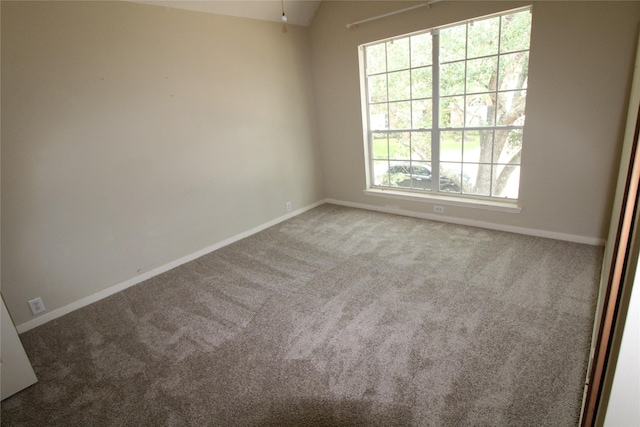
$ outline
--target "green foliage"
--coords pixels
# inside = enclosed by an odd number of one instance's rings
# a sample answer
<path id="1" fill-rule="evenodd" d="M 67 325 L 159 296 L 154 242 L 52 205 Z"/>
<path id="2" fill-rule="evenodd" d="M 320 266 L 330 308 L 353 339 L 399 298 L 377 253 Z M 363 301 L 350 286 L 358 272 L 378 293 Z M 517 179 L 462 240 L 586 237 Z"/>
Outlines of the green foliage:
<path id="1" fill-rule="evenodd" d="M 417 35 L 410 37 L 412 69 L 413 68 L 432 65 L 432 37 L 430 33 L 425 33 L 423 34 Z"/>
<path id="2" fill-rule="evenodd" d="M 387 60 L 387 71 L 401 70 L 409 68 L 409 59 L 410 57 L 409 52 L 409 38 L 407 38 L 392 40 L 386 43 L 388 59 Z"/>
<path id="3" fill-rule="evenodd" d="M 466 86 L 466 93 L 480 93 L 495 90 L 495 80 L 498 68 L 498 60 L 497 56 L 491 56 L 493 57 L 480 58 L 467 61 Z"/>
<path id="4" fill-rule="evenodd" d="M 530 11 L 525 11 L 503 16 L 502 15 L 501 22 L 502 27 L 501 38 L 501 53 L 518 51 L 519 50 L 528 50 L 530 41 L 531 15 Z"/>
<path id="5" fill-rule="evenodd" d="M 432 67 L 424 67 L 413 69 L 411 71 L 411 95 L 413 99 L 420 98 L 428 98 L 432 97 Z"/>
<path id="6" fill-rule="evenodd" d="M 474 58 L 492 55 L 496 55 L 498 51 L 500 24 L 500 17 L 493 17 L 485 19 L 471 22 L 468 26 L 468 43 L 467 58 Z"/>
<path id="7" fill-rule="evenodd" d="M 440 67 L 440 92 L 441 96 L 465 94 L 465 62 L 452 62 L 454 63 L 442 64 Z"/>
<path id="8" fill-rule="evenodd" d="M 524 125 L 531 13 L 527 10 L 440 29 L 440 82 L 440 128 Z M 403 130 L 432 129 L 433 66 L 432 61 L 432 33 L 424 33 L 366 46 L 366 65 L 372 130 Z M 504 186 L 510 173 L 518 168 L 500 168 L 501 177 L 494 176 L 497 169 L 491 163 L 507 163 L 518 166 L 522 143 L 522 131 L 499 130 L 474 134 L 466 131 L 463 146 L 461 133 L 441 132 L 440 149 L 440 161 L 450 161 L 462 168 L 471 160 L 488 166 L 476 167 L 475 186 L 464 180 L 460 183 L 464 192 L 486 195 L 502 191 L 488 188 L 492 185 Z M 373 154 L 377 159 L 431 161 L 430 138 L 417 143 L 427 132 L 397 132 L 373 140 Z M 387 181 L 393 183 L 395 177 L 388 177 Z"/>
<path id="9" fill-rule="evenodd" d="M 367 75 L 370 75 L 378 73 L 382 73 L 387 71 L 386 62 L 386 44 L 384 43 L 368 46 L 366 49 L 366 67 Z"/>
<path id="10" fill-rule="evenodd" d="M 466 25 L 458 25 L 440 30 L 440 62 L 443 63 L 464 60 L 466 56 Z"/>
<path id="11" fill-rule="evenodd" d="M 386 173 L 382 178 L 381 183 L 386 186 L 395 187 L 399 186 L 399 183 L 406 180 L 407 176 L 403 174 L 397 173 Z"/>
<path id="12" fill-rule="evenodd" d="M 388 73 L 388 95 L 389 101 L 409 100 L 411 96 L 411 75 L 409 70 Z"/>
<path id="13" fill-rule="evenodd" d="M 381 74 L 368 77 L 368 88 L 369 102 L 372 103 L 387 102 L 387 74 Z"/>
<path id="14" fill-rule="evenodd" d="M 508 134 L 505 148 L 508 154 L 513 155 L 520 151 L 522 148 L 523 134 L 522 130 L 513 130 Z"/>

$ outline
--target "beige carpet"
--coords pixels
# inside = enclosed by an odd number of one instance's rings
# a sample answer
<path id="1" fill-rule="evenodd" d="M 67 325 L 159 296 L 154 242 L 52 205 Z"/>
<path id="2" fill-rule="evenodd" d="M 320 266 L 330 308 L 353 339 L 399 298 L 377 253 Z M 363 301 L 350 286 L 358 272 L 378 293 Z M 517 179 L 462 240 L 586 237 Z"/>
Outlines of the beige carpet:
<path id="1" fill-rule="evenodd" d="M 325 205 L 21 335 L 40 383 L 2 402 L 2 426 L 269 426 L 575 426 L 578 419 L 603 248 L 364 211 L 330 205 Z"/>

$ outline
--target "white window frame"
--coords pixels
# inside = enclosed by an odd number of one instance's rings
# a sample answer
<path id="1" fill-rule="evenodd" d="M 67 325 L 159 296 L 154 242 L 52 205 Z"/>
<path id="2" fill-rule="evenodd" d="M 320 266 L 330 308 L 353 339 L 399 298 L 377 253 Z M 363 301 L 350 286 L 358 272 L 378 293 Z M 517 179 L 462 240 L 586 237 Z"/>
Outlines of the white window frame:
<path id="1" fill-rule="evenodd" d="M 454 205 L 509 212 L 520 212 L 519 199 L 510 199 L 493 196 L 480 196 L 463 192 L 454 194 L 439 191 L 439 165 L 440 161 L 439 144 L 441 131 L 497 130 L 524 129 L 524 124 L 515 126 L 501 126 L 495 123 L 491 126 L 473 127 L 464 125 L 460 127 L 440 127 L 439 112 L 441 97 L 439 93 L 439 72 L 440 66 L 439 55 L 439 34 L 441 30 L 470 23 L 474 21 L 521 12 L 527 10 L 532 14 L 532 6 L 527 6 L 498 13 L 466 20 L 451 24 L 412 33 L 405 34 L 364 44 L 359 47 L 360 75 L 365 163 L 366 185 L 365 194 L 410 200 L 425 200 L 450 205 Z M 432 190 L 428 191 L 380 185 L 374 185 L 373 148 L 372 133 L 400 133 L 393 129 L 380 130 L 372 129 L 369 121 L 370 115 L 366 63 L 366 47 L 375 45 L 395 40 L 427 33 L 432 33 L 433 52 L 432 65 L 433 80 L 431 97 L 433 115 L 431 131 L 431 159 L 432 176 L 437 178 L 431 180 Z M 408 132 L 424 130 L 424 129 L 402 129 L 402 132 Z M 505 54 L 498 49 L 498 60 Z M 471 58 L 466 57 L 462 62 L 467 63 Z M 491 161 L 492 168 L 499 162 Z M 397 70 L 385 71 L 387 75 Z M 501 90 L 496 88 L 496 96 Z M 386 104 L 393 102 L 387 99 Z M 413 69 L 410 63 L 409 70 Z M 530 48 L 525 50 L 530 53 Z"/>

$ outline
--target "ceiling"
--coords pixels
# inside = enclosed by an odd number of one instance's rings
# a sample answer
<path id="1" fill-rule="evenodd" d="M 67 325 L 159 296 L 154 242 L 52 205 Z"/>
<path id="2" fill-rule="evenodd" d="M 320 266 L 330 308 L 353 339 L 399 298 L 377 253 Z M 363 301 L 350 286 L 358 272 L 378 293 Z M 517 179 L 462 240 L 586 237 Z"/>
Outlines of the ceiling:
<path id="1" fill-rule="evenodd" d="M 132 0 L 138 3 L 142 3 L 209 13 L 248 18 L 277 22 L 281 22 L 282 10 L 283 3 L 279 0 L 224 0 L 220 1 L 216 0 L 211 1 L 175 0 Z M 284 10 L 288 19 L 287 23 L 297 25 L 308 27 L 311 23 L 314 16 L 320 4 L 320 0 L 284 0 Z"/>
<path id="2" fill-rule="evenodd" d="M 288 19 L 287 24 L 309 27 L 322 0 L 123 0 L 134 2 L 209 13 L 277 22 L 281 22 L 283 4 Z M 425 3 L 434 3 L 444 0 L 426 0 Z M 571 1 L 603 1 L 601 0 L 567 0 Z M 612 3 L 618 0 L 604 0 Z M 499 1 L 517 1 L 515 0 L 495 0 Z M 549 1 L 563 1 L 561 0 L 545 0 Z M 390 1 L 403 1 L 401 0 L 386 0 Z"/>

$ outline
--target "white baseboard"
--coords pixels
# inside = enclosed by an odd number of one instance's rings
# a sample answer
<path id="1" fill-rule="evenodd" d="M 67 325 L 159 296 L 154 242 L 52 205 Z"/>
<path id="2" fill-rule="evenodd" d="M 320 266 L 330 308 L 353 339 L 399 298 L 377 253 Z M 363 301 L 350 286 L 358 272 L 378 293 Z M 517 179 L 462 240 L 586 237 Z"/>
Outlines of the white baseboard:
<path id="1" fill-rule="evenodd" d="M 384 207 L 358 203 L 347 202 L 329 198 L 325 202 L 343 206 L 399 215 L 431 220 L 461 225 L 471 226 L 526 235 L 553 239 L 596 246 L 604 246 L 607 240 L 596 238 L 555 232 L 528 228 L 504 225 L 460 218 L 409 211 L 396 208 Z"/>
<path id="2" fill-rule="evenodd" d="M 223 247 L 245 238 L 264 230 L 279 223 L 301 214 L 325 203 L 324 199 L 315 203 L 288 213 L 275 219 L 200 250 L 136 276 L 81 299 L 16 326 L 18 333 L 22 333 L 69 313 L 98 301 L 158 275 L 205 255 Z"/>
<path id="3" fill-rule="evenodd" d="M 572 242 L 598 246 L 605 246 L 606 240 L 568 234 L 497 224 L 452 217 L 408 211 L 400 209 L 357 203 L 348 202 L 327 198 L 279 217 L 273 220 L 173 261 L 131 278 L 127 280 L 35 318 L 29 321 L 16 326 L 17 332 L 22 333 L 90 304 L 98 301 L 165 272 L 247 237 L 259 232 L 279 223 L 301 214 L 309 210 L 326 203 L 386 213 L 476 227 Z"/>

